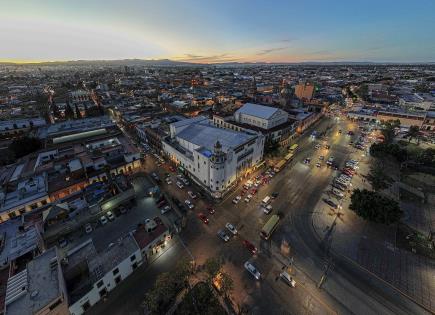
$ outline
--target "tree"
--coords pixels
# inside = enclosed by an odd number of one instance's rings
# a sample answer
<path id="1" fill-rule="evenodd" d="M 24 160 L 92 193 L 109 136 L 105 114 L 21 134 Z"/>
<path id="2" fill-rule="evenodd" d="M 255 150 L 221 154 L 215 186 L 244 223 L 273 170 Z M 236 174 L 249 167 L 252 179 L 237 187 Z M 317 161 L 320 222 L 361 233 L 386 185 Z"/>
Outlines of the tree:
<path id="1" fill-rule="evenodd" d="M 77 119 L 81 119 L 82 117 L 82 115 L 76 103 L 75 107 L 75 111 L 76 117 Z"/>
<path id="2" fill-rule="evenodd" d="M 12 151 L 14 154 L 15 158 L 20 158 L 26 155 L 36 151 L 42 148 L 42 142 L 37 138 L 25 136 L 24 137 L 17 139 L 13 140 L 11 144 L 9 145 L 8 149 Z"/>
<path id="3" fill-rule="evenodd" d="M 212 280 L 218 273 L 219 273 L 222 267 L 222 265 L 219 259 L 213 258 L 208 258 L 205 263 L 205 270 L 208 276 L 208 280 L 210 284 Z"/>
<path id="4" fill-rule="evenodd" d="M 69 103 L 68 101 L 65 108 L 65 118 L 68 119 L 74 119 L 74 112 L 72 108 Z"/>
<path id="5" fill-rule="evenodd" d="M 376 192 L 365 190 L 355 189 L 352 194 L 351 199 L 351 203 L 349 207 L 352 210 L 358 215 L 364 219 L 374 222 L 388 225 L 399 221 L 402 215 L 402 211 L 400 208 L 398 203 L 394 200 L 383 196 Z"/>
<path id="6" fill-rule="evenodd" d="M 377 191 L 385 189 L 389 187 L 391 183 L 392 179 L 387 175 L 385 174 L 384 169 L 380 162 L 375 162 L 367 176 L 367 178 L 371 184 L 374 190 Z"/>
<path id="7" fill-rule="evenodd" d="M 408 131 L 407 136 L 409 137 L 409 141 L 410 143 L 412 139 L 417 138 L 418 138 L 420 134 L 420 130 L 418 126 L 413 125 L 412 127 L 411 125 Z"/>
<path id="8" fill-rule="evenodd" d="M 232 278 L 226 273 L 221 273 L 221 292 L 223 293 L 224 297 L 228 297 L 228 295 L 230 295 L 234 288 L 234 282 Z"/>

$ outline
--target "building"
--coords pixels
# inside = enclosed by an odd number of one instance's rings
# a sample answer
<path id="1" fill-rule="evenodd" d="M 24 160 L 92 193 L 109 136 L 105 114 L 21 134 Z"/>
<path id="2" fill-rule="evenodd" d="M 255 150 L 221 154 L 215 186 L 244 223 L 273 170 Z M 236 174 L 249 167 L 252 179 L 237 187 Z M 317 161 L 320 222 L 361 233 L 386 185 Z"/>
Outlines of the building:
<path id="1" fill-rule="evenodd" d="M 383 122 L 385 122 L 391 120 L 399 120 L 402 127 L 418 126 L 420 128 L 422 127 L 425 120 L 426 114 L 424 113 L 413 113 L 403 112 L 383 111 L 378 111 L 376 116 L 378 121 Z"/>
<path id="2" fill-rule="evenodd" d="M 68 251 L 62 267 L 68 292 L 69 308 L 70 315 L 81 315 L 104 297 L 143 263 L 141 252 L 132 236 L 128 235 L 114 243 L 110 244 L 107 250 L 99 253 L 97 252 L 91 239 Z"/>
<path id="3" fill-rule="evenodd" d="M 264 137 L 261 133 L 238 131 L 220 128 L 216 127 L 210 120 L 205 117 L 199 116 L 194 118 L 184 120 L 170 124 L 170 136 L 163 141 L 163 150 L 170 160 L 215 198 L 219 198 L 229 190 L 236 181 L 252 171 L 263 159 Z"/>
<path id="4" fill-rule="evenodd" d="M 428 111 L 426 114 L 426 115 L 425 119 L 421 128 L 422 131 L 431 132 L 435 134 L 435 111 Z"/>
<path id="5" fill-rule="evenodd" d="M 313 84 L 307 83 L 300 83 L 296 85 L 295 90 L 295 96 L 301 100 L 306 101 L 310 101 L 313 97 L 315 89 L 315 87 Z"/>
<path id="6" fill-rule="evenodd" d="M 250 103 L 247 103 L 244 105 L 234 113 L 234 121 L 240 123 L 257 127 L 268 130 L 285 123 L 288 121 L 288 114 L 284 111 L 278 108 L 277 108 Z"/>
<path id="7" fill-rule="evenodd" d="M 44 173 L 15 182 L 9 181 L 7 186 L 4 186 L 2 191 L 0 191 L 0 223 L 19 216 L 25 213 L 30 212 L 50 203 L 48 191 L 47 175 Z M 14 178 L 14 173 L 12 176 L 12 181 Z"/>
<path id="8" fill-rule="evenodd" d="M 137 244 L 140 249 L 142 257 L 147 261 L 151 260 L 153 256 L 159 253 L 159 251 L 163 249 L 166 244 L 171 238 L 168 228 L 162 224 L 158 224 L 153 220 L 148 220 L 145 224 L 141 224 L 132 234 L 133 237 Z"/>
<path id="9" fill-rule="evenodd" d="M 68 296 L 58 253 L 55 246 L 35 258 L 28 263 L 25 269 L 9 278 L 7 284 L 5 303 L 5 314 L 10 315 L 65 315 L 69 314 L 68 305 Z"/>
<path id="10" fill-rule="evenodd" d="M 4 121 L 0 121 L 0 139 L 13 139 L 21 136 L 28 133 L 31 130 L 35 130 L 46 125 L 46 121 L 42 118 L 26 118 Z"/>

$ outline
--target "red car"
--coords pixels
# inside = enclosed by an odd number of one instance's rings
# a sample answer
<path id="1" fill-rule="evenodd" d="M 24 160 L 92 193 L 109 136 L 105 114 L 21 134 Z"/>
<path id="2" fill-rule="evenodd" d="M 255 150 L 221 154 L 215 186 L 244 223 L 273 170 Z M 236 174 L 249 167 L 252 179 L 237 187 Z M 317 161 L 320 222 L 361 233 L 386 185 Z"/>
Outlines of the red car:
<path id="1" fill-rule="evenodd" d="M 175 172 L 176 171 L 174 167 L 172 166 L 170 166 L 169 169 L 171 172 Z"/>
<path id="2" fill-rule="evenodd" d="M 257 249 L 252 243 L 247 240 L 243 240 L 243 244 L 254 256 L 257 252 Z"/>
<path id="3" fill-rule="evenodd" d="M 246 191 L 244 190 L 242 190 L 240 195 L 243 196 L 245 195 Z"/>
<path id="4" fill-rule="evenodd" d="M 207 210 L 210 214 L 214 214 L 215 213 L 215 209 L 210 206 L 209 206 L 206 208 Z"/>
<path id="5" fill-rule="evenodd" d="M 258 189 L 255 188 L 251 190 L 251 194 L 254 195 L 257 193 Z"/>
<path id="6" fill-rule="evenodd" d="M 199 219 L 205 224 L 209 224 L 209 220 L 208 219 L 203 213 L 199 213 L 198 216 Z"/>
<path id="7" fill-rule="evenodd" d="M 162 220 L 158 217 L 156 217 L 152 219 L 154 220 L 156 224 L 160 225 L 164 225 L 163 224 Z"/>
<path id="8" fill-rule="evenodd" d="M 163 207 L 166 203 L 166 200 L 164 200 L 160 202 L 157 204 L 158 209 L 159 208 Z"/>

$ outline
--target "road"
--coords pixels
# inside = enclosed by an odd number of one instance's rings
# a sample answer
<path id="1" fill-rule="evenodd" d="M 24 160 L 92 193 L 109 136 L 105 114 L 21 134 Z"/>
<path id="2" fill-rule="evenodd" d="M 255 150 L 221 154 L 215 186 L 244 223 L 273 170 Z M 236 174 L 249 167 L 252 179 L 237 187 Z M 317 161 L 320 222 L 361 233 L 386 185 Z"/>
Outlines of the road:
<path id="1" fill-rule="evenodd" d="M 189 211 L 187 227 L 181 236 L 195 258 L 197 265 L 201 265 L 208 257 L 220 257 L 224 263 L 225 271 L 231 275 L 235 282 L 235 289 L 232 295 L 236 305 L 243 306 L 250 314 L 338 314 L 426 314 L 421 308 L 386 284 L 348 260 L 331 252 L 329 257 L 332 263 L 325 281 L 319 290 L 317 286 L 326 268 L 327 257 L 313 228 L 312 217 L 323 195 L 336 172 L 324 165 L 320 168 L 314 167 L 319 155 L 324 155 L 326 159 L 333 154 L 337 163 L 343 164 L 351 151 L 344 131 L 340 136 L 337 129 L 356 130 L 356 126 L 347 121 L 336 121 L 326 117 L 315 128 L 320 131 L 326 130 L 329 137 L 330 150 L 323 149 L 316 151 L 309 131 L 299 138 L 300 149 L 291 163 L 271 180 L 270 184 L 260 188 L 258 194 L 247 204 L 243 200 L 235 206 L 231 201 L 240 191 L 240 187 L 218 204 L 214 205 L 217 213 L 208 216 L 210 220 L 209 226 L 204 224 L 196 217 L 199 212 L 207 213 L 205 209 L 209 202 L 202 200 L 195 201 L 195 209 Z M 260 200 L 274 192 L 279 192 L 279 196 L 273 201 L 274 213 L 280 212 L 282 217 L 279 227 L 274 233 L 270 241 L 266 242 L 260 238 L 259 231 L 269 217 L 265 215 L 259 206 Z M 126 301 L 138 308 L 137 301 L 130 297 L 127 288 L 136 292 L 146 288 L 136 287 L 135 283 L 127 284 L 128 278 L 123 285 L 126 289 L 110 298 L 110 313 L 121 314 L 124 305 L 117 306 L 116 300 L 121 304 Z M 279 272 L 289 263 L 289 257 L 294 258 L 292 272 L 297 282 L 296 288 L 290 288 L 278 279 Z M 239 233 L 226 244 L 216 236 L 218 230 L 224 228 L 226 222 L 230 222 L 237 226 Z M 243 263 L 248 260 L 253 261 L 262 274 L 262 281 L 255 281 L 243 268 Z M 172 185 L 163 184 L 162 188 L 181 200 L 187 199 L 187 190 L 196 190 L 192 187 L 181 190 Z M 256 245 L 259 251 L 254 257 L 242 244 L 242 239 L 247 239 Z M 156 167 L 152 157 L 148 157 L 145 166 L 150 172 L 155 171 L 163 175 L 166 170 Z M 283 253 L 283 240 L 290 244 L 290 254 Z M 310 166 L 302 163 L 305 157 L 312 157 Z"/>

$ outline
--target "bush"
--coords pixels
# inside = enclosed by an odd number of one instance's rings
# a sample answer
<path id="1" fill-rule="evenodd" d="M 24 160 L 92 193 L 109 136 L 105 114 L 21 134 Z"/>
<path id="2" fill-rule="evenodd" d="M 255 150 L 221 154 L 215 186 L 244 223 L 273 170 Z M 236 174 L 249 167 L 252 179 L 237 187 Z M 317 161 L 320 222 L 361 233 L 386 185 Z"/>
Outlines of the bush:
<path id="1" fill-rule="evenodd" d="M 36 151 L 42 148 L 42 142 L 37 138 L 24 136 L 24 137 L 15 140 L 10 144 L 8 148 L 14 153 L 15 157 L 16 158 L 20 158 L 31 153 Z"/>

